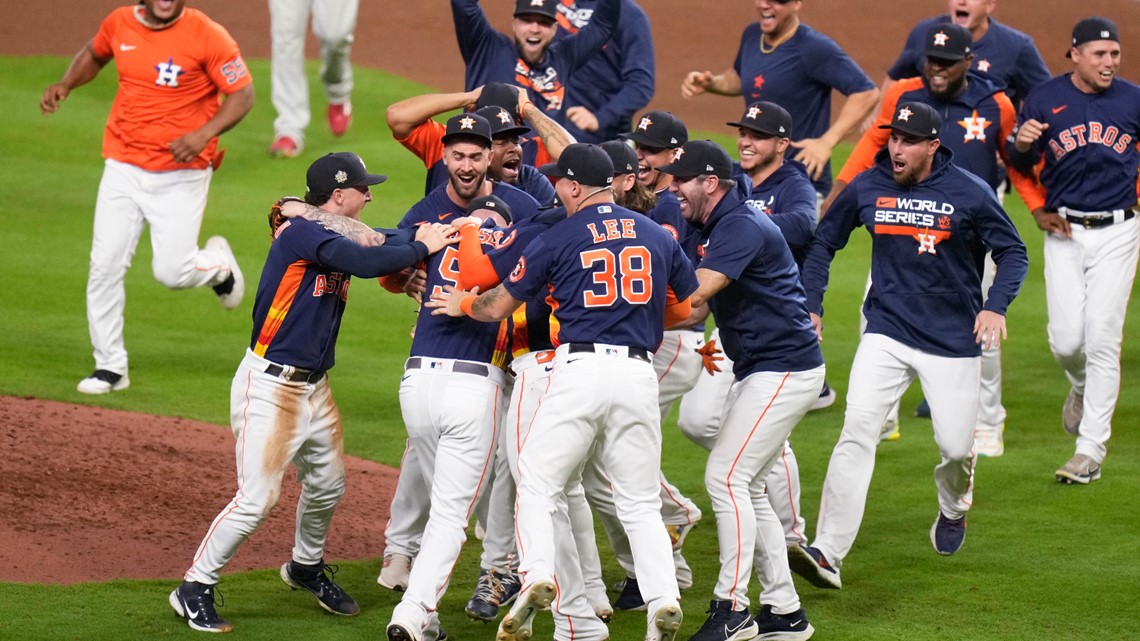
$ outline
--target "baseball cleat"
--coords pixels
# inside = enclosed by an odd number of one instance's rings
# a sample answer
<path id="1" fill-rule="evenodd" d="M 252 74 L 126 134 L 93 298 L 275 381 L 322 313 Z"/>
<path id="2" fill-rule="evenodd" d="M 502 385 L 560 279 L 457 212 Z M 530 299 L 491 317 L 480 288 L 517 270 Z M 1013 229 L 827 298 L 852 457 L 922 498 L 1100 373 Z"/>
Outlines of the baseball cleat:
<path id="1" fill-rule="evenodd" d="M 327 118 L 330 131 L 335 136 L 341 136 L 345 134 L 351 125 L 352 115 L 352 107 L 350 102 L 346 102 L 341 104 L 329 104 L 327 110 Z"/>
<path id="2" fill-rule="evenodd" d="M 405 554 L 384 554 L 382 569 L 377 578 L 377 583 L 383 587 L 394 591 L 401 592 L 405 591 L 407 587 L 412 563 L 412 558 Z"/>
<path id="3" fill-rule="evenodd" d="M 880 442 L 887 441 L 898 441 L 901 437 L 899 421 L 895 420 L 886 420 L 881 427 L 879 437 Z"/>
<path id="4" fill-rule="evenodd" d="M 824 409 L 833 405 L 837 397 L 837 393 L 825 381 L 818 397 L 813 403 L 809 411 Z"/>
<path id="5" fill-rule="evenodd" d="M 633 611 L 646 611 L 647 605 L 643 599 L 638 584 L 637 579 L 630 577 L 625 580 L 621 586 L 621 591 L 618 597 L 613 603 L 613 607 L 618 610 Z"/>
<path id="6" fill-rule="evenodd" d="M 680 605 L 674 602 L 657 608 L 653 614 L 652 621 L 649 625 L 645 637 L 645 641 L 675 641 L 683 619 L 683 615 Z"/>
<path id="7" fill-rule="evenodd" d="M 244 295 L 244 278 L 239 265 L 226 239 L 221 236 L 212 236 L 205 242 L 205 248 L 222 253 L 226 259 L 230 272 L 226 279 L 212 287 L 219 299 L 224 309 L 231 310 L 237 307 L 241 302 Z"/>
<path id="8" fill-rule="evenodd" d="M 966 535 L 967 524 L 965 516 L 956 520 L 950 519 L 940 512 L 931 528 L 930 534 L 932 545 L 938 554 L 946 556 L 952 555 L 959 550 L 963 543 Z"/>
<path id="9" fill-rule="evenodd" d="M 763 605 L 755 620 L 758 628 L 758 634 L 757 639 L 764 640 L 799 641 L 806 641 L 813 636 L 814 630 L 807 618 L 803 608 L 788 614 L 777 614 L 773 612 L 771 605 Z"/>
<path id="10" fill-rule="evenodd" d="M 386 629 L 386 636 L 388 641 L 420 641 L 421 635 L 414 634 L 413 626 L 401 623 L 391 622 Z M 441 641 L 446 636 L 441 629 L 440 636 Z"/>
<path id="11" fill-rule="evenodd" d="M 974 432 L 975 442 L 975 450 L 978 455 L 991 458 L 999 457 L 1004 454 L 1004 444 L 1003 440 L 1004 422 L 1000 427 L 996 429 L 981 427 L 977 427 Z"/>
<path id="12" fill-rule="evenodd" d="M 481 570 L 473 595 L 464 608 L 469 618 L 484 622 L 492 622 L 497 616 L 501 605 L 503 605 L 504 587 L 500 575 L 493 570 Z"/>
<path id="13" fill-rule="evenodd" d="M 502 619 L 497 632 L 496 641 L 529 641 L 533 633 L 532 626 L 534 617 L 538 611 L 548 608 L 553 601 L 557 594 L 557 589 L 552 580 L 540 580 L 524 588 L 506 616 Z"/>
<path id="14" fill-rule="evenodd" d="M 503 594 L 500 606 L 504 606 L 511 605 L 520 594 L 522 587 L 522 577 L 516 572 L 512 571 L 508 571 L 498 575 L 503 589 Z"/>
<path id="15" fill-rule="evenodd" d="M 1057 481 L 1064 484 L 1079 484 L 1086 485 L 1101 478 L 1101 465 L 1085 454 L 1075 454 L 1067 463 L 1055 472 Z"/>
<path id="16" fill-rule="evenodd" d="M 214 604 L 214 597 L 217 586 L 184 580 L 181 585 L 170 593 L 169 602 L 176 615 L 185 619 L 190 627 L 195 630 L 214 633 L 223 633 L 232 631 L 233 626 L 217 614 Z"/>
<path id="17" fill-rule="evenodd" d="M 915 411 L 914 416 L 918 418 L 931 418 L 931 413 L 929 403 L 924 397 L 920 402 Z"/>
<path id="18" fill-rule="evenodd" d="M 842 589 L 839 568 L 831 564 L 824 554 L 817 548 L 807 545 L 794 545 L 787 548 L 789 566 L 791 570 L 804 578 L 814 586 L 826 589 Z"/>
<path id="19" fill-rule="evenodd" d="M 307 590 L 315 596 L 323 609 L 333 614 L 344 616 L 353 616 L 359 613 L 359 606 L 333 579 L 337 571 L 337 567 L 328 565 L 322 561 L 314 565 L 303 565 L 292 560 L 281 565 L 280 576 L 285 583 L 295 590 Z"/>
<path id="20" fill-rule="evenodd" d="M 301 148 L 297 141 L 288 136 L 278 136 L 268 149 L 268 153 L 272 156 L 278 158 L 290 158 L 298 156 L 301 152 Z"/>
<path id="21" fill-rule="evenodd" d="M 1080 424 L 1083 418 L 1083 393 L 1077 392 L 1075 388 L 1071 388 L 1069 393 L 1064 403 L 1062 412 L 1063 428 L 1070 434 L 1074 436 L 1079 436 L 1079 432 Z"/>
<path id="22" fill-rule="evenodd" d="M 112 391 L 120 391 L 128 388 L 130 384 L 129 379 L 125 374 L 119 374 L 108 370 L 96 369 L 91 375 L 81 380 L 77 385 L 77 391 L 81 393 L 95 395 L 107 394 Z"/>
<path id="23" fill-rule="evenodd" d="M 751 614 L 747 609 L 738 611 L 733 610 L 732 600 L 711 600 L 708 612 L 708 618 L 695 634 L 689 637 L 689 641 L 744 641 L 754 638 L 758 632 L 758 627 Z"/>

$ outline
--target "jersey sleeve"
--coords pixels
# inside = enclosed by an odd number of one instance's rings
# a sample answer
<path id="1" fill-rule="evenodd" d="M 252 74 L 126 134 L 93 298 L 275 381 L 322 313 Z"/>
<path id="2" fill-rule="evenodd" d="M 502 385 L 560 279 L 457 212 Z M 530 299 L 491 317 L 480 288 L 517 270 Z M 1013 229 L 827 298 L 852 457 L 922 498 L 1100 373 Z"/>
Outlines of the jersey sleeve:
<path id="1" fill-rule="evenodd" d="M 826 215 L 820 221 L 804 262 L 802 273 L 808 311 L 822 316 L 823 312 L 822 301 L 829 281 L 829 268 L 836 252 L 846 246 L 851 234 L 860 225 L 858 195 L 861 179 L 857 176 L 837 197 Z"/>
<path id="2" fill-rule="evenodd" d="M 222 93 L 229 95 L 251 84 L 252 78 L 247 69 L 236 42 L 223 26 L 206 19 L 203 66 L 215 85 Z"/>
<path id="3" fill-rule="evenodd" d="M 806 250 L 814 234 L 817 222 L 817 196 L 813 185 L 808 181 L 797 181 L 790 184 L 787 181 L 776 197 L 773 210 L 769 215 L 770 220 L 777 225 L 793 252 Z"/>
<path id="4" fill-rule="evenodd" d="M 1036 105 L 1035 92 L 1031 92 L 1022 104 L 1015 129 L 1007 139 L 1006 148 L 1011 167 L 1026 175 L 1033 175 L 1038 162 L 1042 157 L 1042 151 L 1048 139 L 1048 133 L 1043 133 L 1039 139 L 1025 152 L 1018 151 L 1014 143 L 1017 127 L 1031 119 L 1046 123 L 1045 117 Z"/>
<path id="5" fill-rule="evenodd" d="M 442 159 L 444 147 L 442 141 L 446 129 L 444 125 L 433 120 L 428 120 L 414 128 L 410 134 L 404 139 L 396 139 L 399 143 L 418 157 L 424 164 L 425 168 L 429 168 Z"/>
<path id="6" fill-rule="evenodd" d="M 992 96 L 998 106 L 1000 115 L 1000 140 L 997 146 L 1001 159 L 1007 166 L 1011 165 L 1008 150 L 1014 133 L 1016 122 L 1016 112 L 1010 99 L 1004 92 L 998 91 Z M 1028 208 L 1032 210 L 1044 206 L 1045 196 L 1044 188 L 1038 182 L 1035 175 L 1028 175 L 1016 170 L 1008 171 L 1009 181 Z"/>
<path id="7" fill-rule="evenodd" d="M 565 73 L 572 72 L 583 65 L 606 44 L 615 33 L 621 14 L 621 0 L 600 0 L 588 24 L 575 34 L 556 41 L 551 46 L 559 51 L 566 63 Z"/>
<path id="8" fill-rule="evenodd" d="M 670 238 L 669 246 L 672 253 L 670 259 L 669 288 L 673 293 L 678 302 L 686 301 L 699 287 L 699 282 L 696 277 L 694 269 L 691 262 L 686 255 L 682 247 L 674 240 Z"/>
<path id="9" fill-rule="evenodd" d="M 484 291 L 497 285 L 502 280 L 484 250 L 481 240 L 481 230 L 474 225 L 465 225 L 460 231 L 460 240 L 458 244 L 458 252 L 459 288 L 467 290 L 477 287 Z"/>
<path id="10" fill-rule="evenodd" d="M 841 49 L 835 41 L 821 34 L 805 48 L 804 65 L 809 76 L 820 83 L 838 91 L 846 96 L 856 93 L 872 90 L 875 86 L 867 75 L 849 55 Z"/>
<path id="11" fill-rule="evenodd" d="M 100 60 L 109 60 L 114 57 L 114 51 L 112 40 L 115 28 L 119 21 L 118 13 L 122 11 L 122 8 L 109 15 L 102 21 L 98 30 L 92 41 L 92 53 Z"/>
<path id="12" fill-rule="evenodd" d="M 1033 88 L 1045 82 L 1051 78 L 1050 72 L 1037 48 L 1031 39 L 1027 37 L 1022 40 L 1022 45 L 1016 60 L 1016 73 L 1012 79 L 1013 89 L 1018 100 L 1024 99 Z"/>
<path id="13" fill-rule="evenodd" d="M 983 304 L 985 310 L 1005 315 L 1009 305 L 1017 295 L 1028 272 L 1028 256 L 1026 248 L 1016 228 L 997 200 L 996 196 L 984 182 L 962 170 L 963 174 L 975 182 L 982 197 L 974 215 L 974 223 L 981 239 L 992 252 L 992 256 L 997 267 L 996 275 Z"/>
<path id="14" fill-rule="evenodd" d="M 758 28 L 757 24 L 753 23 L 747 26 L 746 26 L 741 36 L 741 40 L 740 45 L 733 63 L 733 68 L 739 78 L 740 77 L 742 68 L 745 44 L 749 38 L 749 30 L 755 27 Z"/>
<path id="15" fill-rule="evenodd" d="M 392 274 L 400 271 L 417 263 L 428 255 L 428 248 L 423 243 L 415 242 L 408 244 L 387 244 L 369 247 L 362 246 L 342 236 L 336 236 L 320 244 L 317 249 L 317 258 L 321 264 L 359 277 L 370 278 Z"/>
<path id="16" fill-rule="evenodd" d="M 599 122 L 599 131 L 605 131 L 616 128 L 624 131 L 631 123 L 618 121 L 626 114 L 633 113 L 645 107 L 652 100 L 655 89 L 655 58 L 652 31 L 647 16 L 641 11 L 635 11 L 636 6 L 632 4 L 624 8 L 619 30 L 613 38 L 621 40 L 621 89 L 615 94 L 594 114 Z"/>
<path id="17" fill-rule="evenodd" d="M 494 34 L 494 29 L 488 21 L 482 8 L 477 0 L 451 0 L 451 4 L 456 36 L 460 52 L 465 63 L 470 63 L 482 43 L 492 41 Z"/>
<path id="18" fill-rule="evenodd" d="M 550 267 L 552 260 L 553 249 L 547 245 L 543 236 L 539 236 L 529 243 L 523 252 L 509 276 L 502 283 L 503 287 L 515 300 L 526 301 L 532 300 L 547 283 Z"/>

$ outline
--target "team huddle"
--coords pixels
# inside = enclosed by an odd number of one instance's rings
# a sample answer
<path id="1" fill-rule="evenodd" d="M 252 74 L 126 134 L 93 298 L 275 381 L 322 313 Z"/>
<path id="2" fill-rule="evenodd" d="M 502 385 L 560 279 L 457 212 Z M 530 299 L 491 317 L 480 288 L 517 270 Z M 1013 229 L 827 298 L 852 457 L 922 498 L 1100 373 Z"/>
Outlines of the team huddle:
<path id="1" fill-rule="evenodd" d="M 933 470 L 939 505 L 928 534 L 936 554 L 954 555 L 965 543 L 977 458 L 1004 455 L 1000 343 L 1007 337 L 1006 314 L 1028 273 L 1027 249 L 1001 203 L 1010 186 L 1023 198 L 1044 238 L 1049 345 L 1072 388 L 1061 406 L 1061 425 L 1077 439 L 1073 456 L 1053 473 L 1058 482 L 1085 485 L 1100 478 L 1119 390 L 1122 332 L 1139 249 L 1140 87 L 1117 77 L 1121 48 L 1117 25 L 1102 16 L 1078 21 L 1068 42 L 1072 71 L 1052 78 L 1032 39 L 990 17 L 997 0 L 949 0 L 949 12 L 915 25 L 880 90 L 835 41 L 799 21 L 800 0 L 755 0 L 759 20 L 745 27 L 736 61 L 725 71 L 692 70 L 679 88 L 686 99 L 708 94 L 743 97 L 735 160 L 715 142 L 694 139 L 676 114 L 647 108 L 654 92 L 653 45 L 647 16 L 633 0 L 516 0 L 512 36 L 494 30 L 477 0 L 450 0 L 466 74 L 464 91 L 414 96 L 386 108 L 391 135 L 425 164 L 425 194 L 392 229 L 373 229 L 359 220 L 376 187 L 387 180 L 351 151 L 322 155 L 307 168 L 305 196 L 274 202 L 269 217 L 270 248 L 255 291 L 250 342 L 230 387 L 238 491 L 210 525 L 169 603 L 195 631 L 230 632 L 215 603 L 220 572 L 276 505 L 290 464 L 301 482 L 294 549 L 279 574 L 290 588 L 311 592 L 326 612 L 349 617 L 361 611 L 323 558 L 329 526 L 345 491 L 344 430 L 328 381 L 352 277 L 375 279 L 392 295 L 413 297 L 421 304 L 398 394 L 407 438 L 377 583 L 403 594 L 386 627 L 387 641 L 442 640 L 438 611 L 474 516 L 482 533 L 481 571 L 465 611 L 472 619 L 498 623 L 497 641 L 530 641 L 537 613 L 552 612 L 556 641 L 605 641 L 614 610 L 645 611 L 646 641 L 674 641 L 682 632 L 681 592 L 694 584 L 682 545 L 702 511 L 661 473 L 662 421 L 679 403 L 679 428 L 709 455 L 704 479 L 715 517 L 720 566 L 705 622 L 685 638 L 695 641 L 806 640 L 815 633 L 792 580 L 793 572 L 822 589 L 842 589 L 841 573 L 862 523 L 878 444 L 899 438 L 899 400 L 917 376 L 942 460 Z M 121 82 L 103 142 L 106 165 L 97 200 L 87 301 L 96 370 L 78 384 L 79 392 L 103 395 L 129 386 L 123 331 L 124 278 L 144 223 L 151 224 L 155 278 L 170 288 L 211 287 L 226 310 L 241 305 L 246 282 L 228 243 L 219 235 L 196 247 L 210 178 L 221 162 L 217 136 L 239 123 L 253 103 L 252 81 L 230 34 L 182 0 L 144 0 L 113 12 L 40 101 L 46 115 L 114 59 Z M 809 538 L 800 503 L 800 470 L 789 438 L 804 415 L 835 402 L 820 344 L 831 262 L 860 226 L 871 236 L 871 260 L 841 433 L 825 472 L 814 538 Z M 338 34 L 326 67 L 330 128 L 340 136 L 349 126 L 351 17 L 316 19 L 313 28 Z M 274 100 L 280 111 L 271 155 L 295 157 L 303 145 L 309 105 L 283 96 L 304 81 L 293 68 L 279 72 L 275 45 Z M 612 603 L 603 581 L 595 517 L 626 577 Z M 833 182 L 830 160 L 835 145 L 862 126 L 863 134 Z M 298 10 L 275 0 L 275 32 Z M 831 90 L 848 96 L 833 118 Z M 753 570 L 761 586 L 755 608 L 749 590 Z"/>

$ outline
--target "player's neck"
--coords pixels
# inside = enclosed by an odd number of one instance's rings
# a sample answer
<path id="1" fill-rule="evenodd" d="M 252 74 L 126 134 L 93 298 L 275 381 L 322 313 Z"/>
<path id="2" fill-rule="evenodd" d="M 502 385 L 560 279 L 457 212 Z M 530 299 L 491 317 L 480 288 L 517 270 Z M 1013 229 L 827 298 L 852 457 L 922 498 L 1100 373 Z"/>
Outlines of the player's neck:
<path id="1" fill-rule="evenodd" d="M 134 15 L 138 22 L 147 28 L 153 30 L 163 30 L 172 26 L 178 22 L 185 13 L 185 10 L 181 11 L 178 15 L 165 22 L 156 22 L 150 19 L 147 14 L 146 8 L 140 5 L 135 7 Z"/>
<path id="2" fill-rule="evenodd" d="M 462 198 L 455 190 L 450 180 L 446 187 L 445 192 L 449 199 L 455 204 L 463 208 L 467 207 L 472 199 L 476 197 L 491 195 L 493 192 L 494 183 L 489 179 L 484 179 L 483 184 L 477 193 L 470 198 Z"/>
<path id="3" fill-rule="evenodd" d="M 777 158 L 772 162 L 762 166 L 755 167 L 748 171 L 748 175 L 751 180 L 754 187 L 761 185 L 765 181 L 783 165 L 783 158 Z"/>
<path id="4" fill-rule="evenodd" d="M 585 195 L 572 210 L 568 210 L 568 215 L 573 215 L 586 208 L 591 206 L 605 204 L 614 204 L 612 187 L 585 187 L 589 190 Z"/>
<path id="5" fill-rule="evenodd" d="M 990 26 L 991 19 L 988 17 L 979 24 L 970 30 L 972 39 L 975 42 L 985 36 Z"/>
<path id="6" fill-rule="evenodd" d="M 1075 71 L 1070 74 L 1071 81 L 1077 90 L 1085 94 L 1095 94 L 1102 93 L 1108 89 L 1106 88 L 1103 89 L 1087 82 Z"/>
<path id="7" fill-rule="evenodd" d="M 762 34 L 760 45 L 761 53 L 769 53 L 773 51 L 793 36 L 797 30 L 800 24 L 798 16 L 794 16 L 783 29 L 769 34 Z"/>

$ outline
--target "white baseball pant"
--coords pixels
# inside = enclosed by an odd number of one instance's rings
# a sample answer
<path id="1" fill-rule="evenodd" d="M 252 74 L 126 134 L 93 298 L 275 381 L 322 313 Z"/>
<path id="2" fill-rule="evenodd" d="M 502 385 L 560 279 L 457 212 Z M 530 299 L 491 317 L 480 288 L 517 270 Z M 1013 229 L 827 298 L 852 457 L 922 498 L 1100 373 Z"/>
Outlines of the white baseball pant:
<path id="1" fill-rule="evenodd" d="M 940 510 L 950 520 L 964 517 L 972 502 L 974 454 L 974 426 L 977 416 L 981 357 L 951 358 L 926 353 L 879 334 L 867 333 L 860 342 L 852 365 L 843 429 L 830 459 L 823 489 L 814 545 L 834 564 L 840 564 L 851 549 L 861 524 L 874 465 L 880 430 L 888 412 L 917 375 L 931 409 L 934 438 L 940 449 L 942 462 L 933 469 Z"/>
<path id="2" fill-rule="evenodd" d="M 825 377 L 825 366 L 801 372 L 758 372 L 734 383 L 726 400 L 721 429 L 706 468 L 705 482 L 716 516 L 721 566 L 714 592 L 716 599 L 733 601 L 733 610 L 746 609 L 750 604 L 747 593 L 754 562 L 763 586 L 759 601 L 781 614 L 797 611 L 800 605 L 788 565 L 783 528 L 769 501 L 766 479 L 781 457 L 787 438 L 818 396 Z M 763 548 L 760 556 L 755 556 L 757 548 Z"/>
<path id="3" fill-rule="evenodd" d="M 1105 459 L 1107 441 L 1111 434 L 1111 423 L 1119 393 L 1121 376 L 1120 361 L 1123 328 L 1129 299 L 1135 275 L 1140 244 L 1140 219 L 1135 218 L 1106 227 L 1091 230 L 1076 224 L 1071 226 L 1072 238 L 1047 233 L 1044 243 L 1049 347 L 1075 390 L 1084 393 L 1084 411 L 1076 443 L 1076 453 L 1087 455 L 1099 463 Z"/>
<path id="4" fill-rule="evenodd" d="M 343 104 L 349 100 L 353 86 L 353 75 L 349 57 L 354 36 L 359 0 L 269 0 L 271 39 L 271 98 L 278 115 L 274 122 L 275 136 L 288 136 L 303 144 L 305 131 L 311 120 L 308 84 L 305 73 L 305 43 L 308 20 L 311 12 L 313 32 L 320 44 L 322 62 L 320 74 L 329 104 Z"/>
<path id="5" fill-rule="evenodd" d="M 229 258 L 221 252 L 199 248 L 197 244 L 213 169 L 151 172 L 129 164 L 107 159 L 99 188 L 95 210 L 89 273 L 86 295 L 88 320 L 96 368 L 123 374 L 128 372 L 128 357 L 123 338 L 124 314 L 126 299 L 124 281 L 144 226 L 149 223 L 153 254 L 152 268 L 155 279 L 170 289 L 185 289 L 222 283 L 230 274 Z"/>
<path id="6" fill-rule="evenodd" d="M 513 569 L 517 564 L 514 529 L 516 485 L 510 469 L 507 450 L 508 446 L 505 430 L 500 425 L 492 475 L 489 480 L 490 487 L 484 493 L 476 507 L 476 513 L 485 526 L 480 565 L 482 569 L 503 572 Z M 513 381 L 508 377 L 507 385 L 503 391 L 498 417 L 506 417 L 513 393 Z"/>
<path id="7" fill-rule="evenodd" d="M 675 401 L 693 389 L 703 372 L 702 357 L 695 351 L 704 345 L 704 334 L 690 329 L 664 331 L 662 342 L 653 358 L 654 369 L 658 376 L 659 391 L 659 400 L 662 423 L 668 415 Z"/>
<path id="8" fill-rule="evenodd" d="M 322 561 L 326 538 L 336 505 L 344 494 L 346 476 L 343 458 L 343 427 L 326 376 L 314 383 L 291 382 L 264 372 L 271 363 L 248 349 L 231 383 L 231 424 L 234 434 L 238 488 L 234 497 L 214 520 L 198 548 L 185 580 L 214 584 L 243 541 L 265 520 L 280 498 L 284 474 L 291 463 L 296 466 L 301 492 L 297 507 L 295 545 L 291 557 L 297 563 L 311 565 Z"/>
<path id="9" fill-rule="evenodd" d="M 385 530 L 385 555 L 398 554 L 414 558 L 419 554 L 423 531 L 426 526 L 430 507 L 430 487 L 426 480 L 417 455 L 410 438 L 408 439 L 399 470 L 399 475 L 390 508 L 390 517 Z"/>

